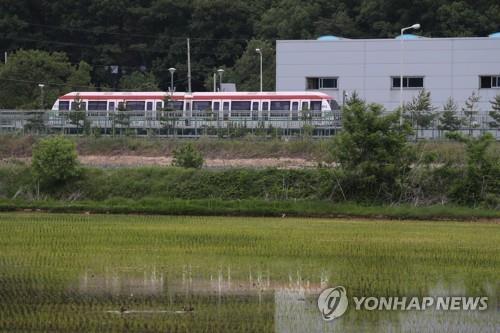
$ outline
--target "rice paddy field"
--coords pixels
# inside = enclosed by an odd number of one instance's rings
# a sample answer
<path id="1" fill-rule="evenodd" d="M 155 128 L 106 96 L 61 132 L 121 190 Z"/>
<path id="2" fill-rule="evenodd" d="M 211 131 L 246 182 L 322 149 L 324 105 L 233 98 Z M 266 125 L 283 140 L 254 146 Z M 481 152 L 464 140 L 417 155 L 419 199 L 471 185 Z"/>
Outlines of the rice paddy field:
<path id="1" fill-rule="evenodd" d="M 0 213 L 0 332 L 56 331 L 61 332 L 386 332 L 496 332 L 500 330 L 499 294 L 500 290 L 500 224 L 493 222 L 461 222 L 356 220 L 327 219 L 112 215 L 22 213 Z M 323 288 L 344 285 L 349 296 L 489 296 L 488 310 L 443 312 L 421 311 L 357 311 L 350 305 L 346 314 L 332 322 L 323 322 L 315 300 Z"/>

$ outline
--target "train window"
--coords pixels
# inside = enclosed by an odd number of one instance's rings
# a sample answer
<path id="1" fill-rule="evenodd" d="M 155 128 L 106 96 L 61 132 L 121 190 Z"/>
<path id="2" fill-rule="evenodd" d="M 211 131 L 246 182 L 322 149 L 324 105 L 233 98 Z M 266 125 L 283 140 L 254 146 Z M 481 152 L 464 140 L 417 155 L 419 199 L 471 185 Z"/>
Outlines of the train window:
<path id="1" fill-rule="evenodd" d="M 144 111 L 145 109 L 145 102 L 143 101 L 128 101 L 126 104 L 127 110 L 138 111 Z"/>
<path id="2" fill-rule="evenodd" d="M 223 102 L 223 110 L 225 111 L 229 110 L 230 106 L 229 108 L 229 102 Z"/>
<path id="3" fill-rule="evenodd" d="M 258 109 L 259 102 L 253 102 L 252 105 L 252 109 L 253 111 L 257 111 Z"/>
<path id="4" fill-rule="evenodd" d="M 321 110 L 321 106 L 322 102 L 320 101 L 311 101 L 310 103 L 311 107 L 311 110 Z"/>
<path id="5" fill-rule="evenodd" d="M 290 101 L 272 101 L 271 104 L 271 110 L 290 110 Z"/>
<path id="6" fill-rule="evenodd" d="M 71 102 L 71 110 L 86 110 L 86 102 L 81 102 L 77 103 L 75 102 Z"/>
<path id="7" fill-rule="evenodd" d="M 59 110 L 65 111 L 69 110 L 69 101 L 59 101 Z"/>
<path id="8" fill-rule="evenodd" d="M 109 111 L 115 111 L 115 102 L 109 102 Z"/>
<path id="9" fill-rule="evenodd" d="M 195 101 L 191 104 L 193 104 L 193 110 L 210 110 L 211 108 L 211 101 Z"/>
<path id="10" fill-rule="evenodd" d="M 181 111 L 183 110 L 184 102 L 182 101 L 168 101 L 164 107 L 170 110 L 174 110 Z"/>
<path id="11" fill-rule="evenodd" d="M 302 110 L 308 110 L 309 109 L 308 104 L 308 102 L 302 102 Z"/>
<path id="12" fill-rule="evenodd" d="M 88 104 L 88 109 L 92 111 L 107 110 L 107 102 L 105 101 L 89 101 Z"/>
<path id="13" fill-rule="evenodd" d="M 213 105 L 213 110 L 215 111 L 219 111 L 220 107 L 220 102 L 214 102 Z"/>
<path id="14" fill-rule="evenodd" d="M 146 109 L 147 111 L 151 111 L 153 108 L 153 103 L 151 102 L 147 102 L 146 105 Z"/>
<path id="15" fill-rule="evenodd" d="M 249 101 L 234 101 L 233 100 L 231 109 L 234 110 L 250 110 L 251 102 Z"/>
<path id="16" fill-rule="evenodd" d="M 156 109 L 157 111 L 161 111 L 163 107 L 162 104 L 164 103 L 160 102 L 156 102 Z"/>
<path id="17" fill-rule="evenodd" d="M 266 111 L 269 110 L 269 102 L 263 102 L 262 105 L 262 110 Z"/>
<path id="18" fill-rule="evenodd" d="M 292 105 L 292 110 L 296 111 L 297 109 L 298 111 L 298 102 L 293 102 Z"/>

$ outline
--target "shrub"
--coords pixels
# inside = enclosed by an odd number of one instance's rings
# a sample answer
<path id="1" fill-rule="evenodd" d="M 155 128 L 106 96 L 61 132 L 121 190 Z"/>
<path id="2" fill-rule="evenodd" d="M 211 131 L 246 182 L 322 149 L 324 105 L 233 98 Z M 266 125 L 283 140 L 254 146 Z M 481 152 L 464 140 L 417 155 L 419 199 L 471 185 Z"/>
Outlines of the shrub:
<path id="1" fill-rule="evenodd" d="M 472 205 L 477 205 L 486 201 L 489 205 L 497 206 L 500 201 L 500 158 L 489 148 L 494 144 L 495 140 L 491 134 L 487 133 L 478 138 L 465 137 L 457 133 L 448 133 L 448 137 L 466 143 L 466 164 L 462 176 L 455 179 L 455 184 L 452 184 L 451 197 L 455 199 L 457 202 Z"/>
<path id="2" fill-rule="evenodd" d="M 80 174 L 80 170 L 77 158 L 76 146 L 72 141 L 60 136 L 46 138 L 42 140 L 34 147 L 32 155 L 32 171 L 37 181 L 45 185 L 50 185 L 63 184 L 68 180 L 76 177 Z"/>
<path id="3" fill-rule="evenodd" d="M 198 169 L 201 168 L 204 162 L 203 156 L 201 154 L 190 142 L 180 148 L 174 150 L 173 155 L 174 159 L 172 165 L 185 168 L 194 168 Z"/>
<path id="4" fill-rule="evenodd" d="M 362 101 L 358 101 L 343 108 L 343 131 L 334 138 L 332 149 L 332 156 L 334 161 L 339 164 L 340 169 L 345 173 L 345 182 L 343 186 L 348 198 L 357 199 L 391 201 L 400 199 L 402 183 L 410 169 L 413 152 L 407 141 L 407 137 L 411 132 L 407 124 L 399 126 L 399 111 L 384 116 L 382 105 L 372 104 L 367 105 Z"/>

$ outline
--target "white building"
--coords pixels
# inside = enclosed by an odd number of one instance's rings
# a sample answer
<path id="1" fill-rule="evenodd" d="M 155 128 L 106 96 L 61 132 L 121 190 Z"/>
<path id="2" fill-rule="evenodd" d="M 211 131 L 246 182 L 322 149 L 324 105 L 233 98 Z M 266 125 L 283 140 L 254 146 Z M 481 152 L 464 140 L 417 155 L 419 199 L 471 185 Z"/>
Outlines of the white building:
<path id="1" fill-rule="evenodd" d="M 466 99 L 475 91 L 481 97 L 479 109 L 485 111 L 490 109 L 490 102 L 496 94 L 500 94 L 500 32 L 489 37 L 469 38 L 422 38 L 412 35 L 404 35 L 405 39 L 345 39 L 332 36 L 325 36 L 316 40 L 278 40 L 276 48 L 276 91 L 287 91 L 319 90 L 329 94 L 342 104 L 344 91 L 349 94 L 356 90 L 365 101 L 383 104 L 389 110 L 393 110 L 400 105 L 400 75 L 403 74 L 403 101 L 407 102 L 423 88 L 431 92 L 433 104 L 439 109 L 450 96 L 462 107 Z"/>

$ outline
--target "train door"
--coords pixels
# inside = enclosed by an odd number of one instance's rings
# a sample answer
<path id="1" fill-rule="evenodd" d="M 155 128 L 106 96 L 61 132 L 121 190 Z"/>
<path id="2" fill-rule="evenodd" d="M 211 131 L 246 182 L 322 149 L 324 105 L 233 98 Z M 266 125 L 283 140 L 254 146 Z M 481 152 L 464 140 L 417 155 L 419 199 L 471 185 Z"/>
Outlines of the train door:
<path id="1" fill-rule="evenodd" d="M 270 101 L 271 100 L 261 100 L 261 114 L 260 119 L 263 121 L 268 121 L 269 119 Z"/>
<path id="2" fill-rule="evenodd" d="M 223 121 L 228 121 L 230 116 L 230 100 L 222 100 L 222 109 Z"/>
<path id="3" fill-rule="evenodd" d="M 221 100 L 213 100 L 212 103 L 212 108 L 214 115 L 214 120 L 218 121 L 217 122 L 218 125 L 221 118 L 221 109 L 222 111 L 221 104 Z"/>
<path id="4" fill-rule="evenodd" d="M 289 119 L 290 117 L 292 121 L 298 121 L 299 115 L 300 104 L 300 100 L 292 100 L 291 103 L 291 113 Z"/>
<path id="5" fill-rule="evenodd" d="M 259 115 L 260 104 L 259 100 L 253 100 L 251 106 L 251 120 L 254 121 L 258 121 Z"/>
<path id="6" fill-rule="evenodd" d="M 145 117 L 146 125 L 145 123 L 147 129 L 150 129 L 152 126 L 152 122 L 154 118 L 153 116 L 154 110 L 154 100 L 146 100 Z"/>

